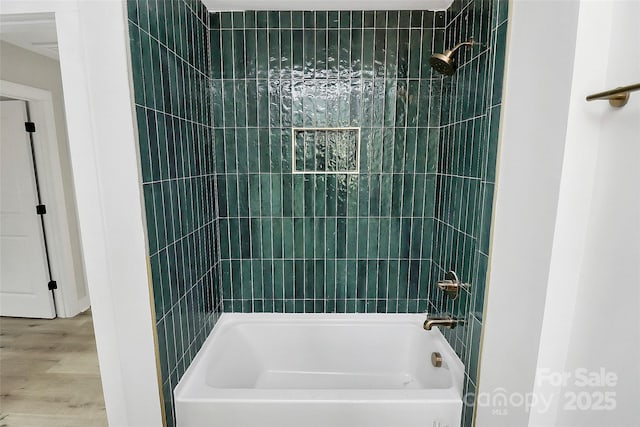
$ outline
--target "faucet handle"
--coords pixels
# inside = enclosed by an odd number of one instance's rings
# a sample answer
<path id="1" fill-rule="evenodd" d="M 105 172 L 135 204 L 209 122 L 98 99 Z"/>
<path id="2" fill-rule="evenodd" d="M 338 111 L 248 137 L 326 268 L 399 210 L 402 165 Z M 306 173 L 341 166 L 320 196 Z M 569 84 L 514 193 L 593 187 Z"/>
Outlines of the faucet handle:
<path id="1" fill-rule="evenodd" d="M 469 285 L 461 282 L 457 275 L 454 271 L 448 271 L 445 275 L 445 279 L 437 282 L 437 287 L 445 292 L 446 295 L 453 300 L 457 299 L 459 295 L 460 289 L 468 289 Z"/>

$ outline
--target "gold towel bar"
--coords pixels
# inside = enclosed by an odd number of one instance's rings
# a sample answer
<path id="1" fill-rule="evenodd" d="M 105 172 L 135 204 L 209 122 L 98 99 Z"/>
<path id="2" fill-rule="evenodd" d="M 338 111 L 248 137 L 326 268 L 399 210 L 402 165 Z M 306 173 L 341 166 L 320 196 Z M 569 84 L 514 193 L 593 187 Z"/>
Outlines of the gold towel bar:
<path id="1" fill-rule="evenodd" d="M 640 83 L 630 85 L 621 87 L 587 96 L 586 99 L 588 101 L 599 100 L 609 100 L 610 105 L 614 107 L 621 107 L 627 104 L 628 100 L 630 96 L 630 92 L 640 90 Z"/>

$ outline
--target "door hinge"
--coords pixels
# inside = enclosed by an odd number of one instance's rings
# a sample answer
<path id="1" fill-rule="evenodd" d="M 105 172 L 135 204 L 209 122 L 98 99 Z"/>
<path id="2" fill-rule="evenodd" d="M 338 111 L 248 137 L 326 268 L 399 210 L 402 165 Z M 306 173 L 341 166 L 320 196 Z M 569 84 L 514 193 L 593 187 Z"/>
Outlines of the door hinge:
<path id="1" fill-rule="evenodd" d="M 33 122 L 25 122 L 25 128 L 26 132 L 32 133 L 36 132 L 35 123 Z"/>
<path id="2" fill-rule="evenodd" d="M 38 215 L 43 215 L 47 213 L 46 206 L 47 205 L 41 204 L 36 206 L 36 211 Z"/>
<path id="3" fill-rule="evenodd" d="M 57 282 L 53 280 L 52 280 L 48 282 L 48 289 L 51 290 L 57 289 Z"/>

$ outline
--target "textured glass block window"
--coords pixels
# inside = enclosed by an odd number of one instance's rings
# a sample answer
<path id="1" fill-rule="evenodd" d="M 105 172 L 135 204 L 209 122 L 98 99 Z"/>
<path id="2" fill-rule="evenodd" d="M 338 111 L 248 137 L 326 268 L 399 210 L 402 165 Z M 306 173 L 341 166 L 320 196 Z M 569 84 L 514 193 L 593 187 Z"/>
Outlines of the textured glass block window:
<path id="1" fill-rule="evenodd" d="M 293 173 L 318 174 L 359 174 L 360 128 L 293 128 L 293 157 L 292 161 Z"/>

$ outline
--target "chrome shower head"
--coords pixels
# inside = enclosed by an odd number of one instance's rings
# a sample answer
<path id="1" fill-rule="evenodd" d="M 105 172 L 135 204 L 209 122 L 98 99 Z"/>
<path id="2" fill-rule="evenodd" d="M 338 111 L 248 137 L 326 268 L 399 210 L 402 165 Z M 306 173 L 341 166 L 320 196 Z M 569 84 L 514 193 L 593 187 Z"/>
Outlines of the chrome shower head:
<path id="1" fill-rule="evenodd" d="M 470 39 L 469 41 L 458 43 L 453 49 L 447 50 L 443 53 L 437 53 L 433 54 L 430 58 L 430 64 L 437 72 L 447 76 L 450 76 L 454 74 L 457 68 L 456 60 L 453 57 L 457 50 L 463 46 L 472 46 L 477 43 Z"/>

